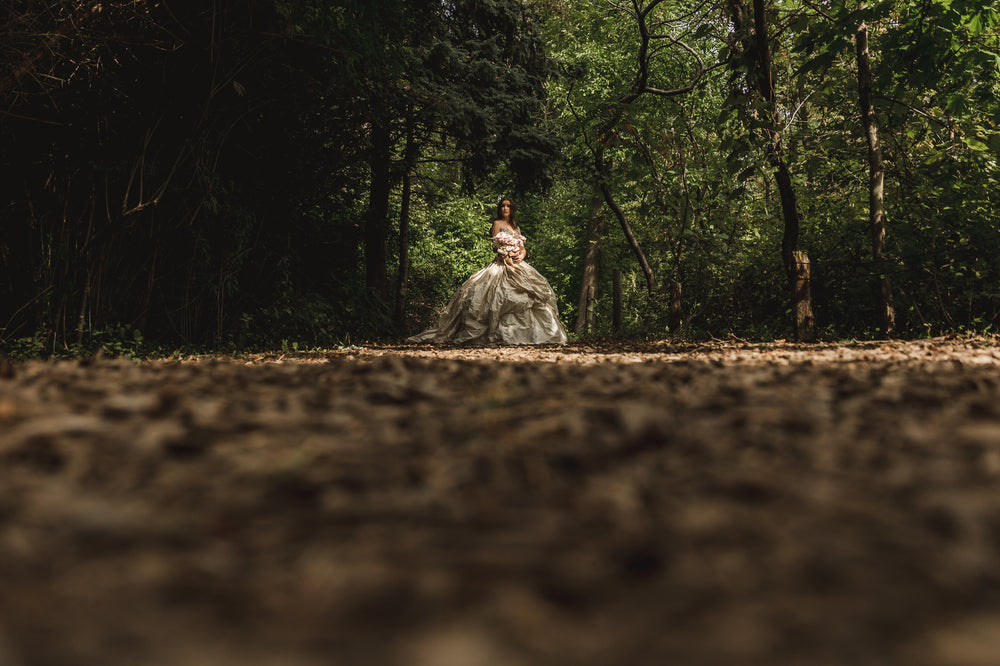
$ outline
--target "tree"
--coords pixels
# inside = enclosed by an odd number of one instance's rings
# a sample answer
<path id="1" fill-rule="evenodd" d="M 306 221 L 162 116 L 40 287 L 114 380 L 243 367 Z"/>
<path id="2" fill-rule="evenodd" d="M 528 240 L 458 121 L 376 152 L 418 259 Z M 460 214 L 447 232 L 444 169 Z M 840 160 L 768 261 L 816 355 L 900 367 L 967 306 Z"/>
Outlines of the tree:
<path id="1" fill-rule="evenodd" d="M 595 184 L 587 226 L 586 242 L 583 259 L 582 282 L 578 302 L 578 312 L 574 330 L 578 335 L 589 331 L 594 324 L 594 310 L 599 291 L 599 280 L 601 256 L 601 246 L 604 230 L 605 222 L 602 210 L 603 206 L 599 184 Z"/>
<path id="2" fill-rule="evenodd" d="M 427 150 L 459 164 L 468 186 L 505 163 L 525 188 L 543 183 L 555 142 L 533 126 L 541 107 L 548 63 L 527 9 L 520 2 L 299 0 L 253 3 L 224 0 L 206 5 L 122 2 L 15 3 L 9 11 L 0 59 L 5 66 L 0 86 L 6 109 L 0 120 L 0 192 L 12 222 L 0 230 L 0 255 L 8 258 L 0 291 L 0 341 L 20 331 L 42 330 L 53 345 L 78 341 L 110 326 L 153 331 L 188 341 L 245 337 L 250 330 L 269 340 L 301 327 L 329 335 L 330 323 L 384 308 L 393 224 L 391 197 Z M 378 297 L 356 296 L 355 274 L 359 264 Z"/>
<path id="3" fill-rule="evenodd" d="M 276 30 L 276 14 L 262 10 L 251 16 L 240 3 L 223 1 L 204 6 L 166 7 L 160 3 L 137 2 L 18 4 L 11 8 L 4 58 L 14 63 L 0 91 L 7 112 L 0 118 L 1 193 L 10 221 L 0 233 L 0 244 L 11 249 L 0 306 L 0 317 L 9 324 L 3 338 L 23 329 L 42 333 L 53 347 L 76 341 L 114 323 L 141 330 L 147 326 L 186 337 L 218 336 L 229 318 L 229 298 L 260 238 L 266 233 L 264 220 L 287 218 L 285 170 L 280 169 L 288 124 L 285 112 L 294 108 L 296 77 L 280 77 L 285 62 L 273 57 L 280 41 L 266 35 Z M 281 108 L 271 102 L 288 92 Z"/>
<path id="4" fill-rule="evenodd" d="M 789 291 L 797 314 L 797 333 L 800 340 L 813 337 L 811 310 L 800 310 L 801 295 L 799 291 L 801 282 L 799 271 L 803 261 L 797 256 L 801 223 L 797 197 L 784 152 L 782 137 L 782 125 L 779 121 L 771 53 L 771 38 L 768 32 L 768 19 L 764 0 L 753 0 L 752 13 L 744 0 L 728 0 L 736 39 L 742 46 L 743 69 L 746 73 L 746 93 L 755 89 L 762 103 L 754 107 L 752 124 L 763 136 L 764 150 L 779 192 L 784 226 L 784 231 L 781 243 L 781 258 Z"/>
<path id="5" fill-rule="evenodd" d="M 868 147 L 868 158 L 870 174 L 869 195 L 869 224 L 871 232 L 872 258 L 876 264 L 882 264 L 885 245 L 885 234 L 884 171 L 882 151 L 875 114 L 871 83 L 871 61 L 868 36 L 869 30 L 867 24 L 861 23 L 856 34 L 858 97 L 862 123 Z M 878 290 L 880 297 L 881 333 L 888 338 L 895 330 L 895 316 L 891 301 L 891 278 L 884 273 L 879 281 Z"/>
<path id="6" fill-rule="evenodd" d="M 359 91 L 357 102 L 371 111 L 365 120 L 368 138 L 368 162 L 371 175 L 365 237 L 366 285 L 381 293 L 387 286 L 387 237 L 390 193 L 405 170 L 412 170 L 420 154 L 428 150 L 447 148 L 462 166 L 465 185 L 469 187 L 502 164 L 508 164 L 521 189 L 544 186 L 546 168 L 556 148 L 553 139 L 535 128 L 544 98 L 544 81 L 551 68 L 531 15 L 522 3 L 511 0 L 387 1 L 351 0 L 343 2 L 346 34 L 331 35 L 334 59 L 350 79 L 347 85 Z M 404 159 L 398 159 L 399 145 L 411 137 Z"/>
<path id="7" fill-rule="evenodd" d="M 625 214 L 611 189 L 612 162 L 607 157 L 608 149 L 614 145 L 619 134 L 619 126 L 623 121 L 630 106 L 643 95 L 669 99 L 691 92 L 711 68 L 706 65 L 700 53 L 685 41 L 685 24 L 690 23 L 690 14 L 674 18 L 665 9 L 667 5 L 663 0 L 643 1 L 633 0 L 629 6 L 607 2 L 603 3 L 628 21 L 628 29 L 635 31 L 638 41 L 631 63 L 635 73 L 626 90 L 613 91 L 600 108 L 595 110 L 593 118 L 582 118 L 570 104 L 570 109 L 582 129 L 587 147 L 592 157 L 593 170 L 597 185 L 607 207 L 616 218 L 633 256 L 641 268 L 648 291 L 652 294 L 656 288 L 656 278 Z M 650 78 L 664 68 L 662 64 L 674 51 L 684 55 L 677 76 L 684 77 L 684 83 L 673 87 L 664 87 Z M 585 266 L 586 282 L 592 281 L 593 261 L 589 259 Z M 598 240 L 588 233 L 588 257 L 594 258 L 590 251 Z M 596 120 L 592 138 L 587 126 L 592 120 Z"/>
<path id="8" fill-rule="evenodd" d="M 647 335 L 682 329 L 692 335 L 784 336 L 788 309 L 789 249 L 809 248 L 818 327 L 832 336 L 883 335 L 890 304 L 898 336 L 984 329 L 1000 324 L 1000 221 L 1000 67 L 1000 0 L 909 0 L 864 4 L 854 0 L 589 0 L 274 0 L 189 3 L 147 1 L 11 0 L 0 31 L 0 341 L 54 350 L 142 336 L 175 342 L 269 346 L 380 338 L 429 314 L 450 289 L 486 258 L 480 238 L 488 197 L 521 193 L 534 259 L 558 292 L 565 315 L 586 321 L 587 295 L 593 294 L 596 331 L 605 327 L 610 268 L 623 272 L 625 331 Z M 395 325 L 389 305 L 390 279 L 395 279 Z M 871 289 L 891 284 L 891 304 Z"/>
<path id="9" fill-rule="evenodd" d="M 991 140 L 1000 147 L 990 124 L 981 122 L 983 109 L 996 106 L 995 92 L 987 92 L 997 73 L 996 36 L 990 37 L 988 26 L 997 24 L 998 2 L 915 2 L 885 3 L 841 2 L 807 3 L 809 12 L 802 22 L 796 51 L 808 56 L 797 77 L 823 97 L 826 108 L 846 103 L 848 99 L 830 94 L 832 80 L 841 68 L 854 70 L 861 133 L 867 147 L 866 217 L 871 261 L 866 263 L 874 286 L 876 316 L 872 327 L 885 336 L 897 327 L 896 308 L 891 299 L 893 290 L 910 295 L 930 275 L 938 304 L 948 301 L 941 289 L 944 281 L 935 260 L 911 271 L 905 264 L 928 261 L 928 248 L 941 242 L 931 240 L 960 227 L 953 215 L 943 226 L 927 225 L 926 219 L 938 213 L 914 208 L 934 191 L 934 208 L 950 209 L 948 191 L 964 190 L 954 210 L 973 210 L 979 195 L 969 185 L 983 173 L 978 169 L 968 171 L 977 149 L 984 149 Z M 896 240 L 886 236 L 889 223 L 885 201 L 888 196 L 893 200 Z M 963 163 L 962 174 L 930 176 L 938 168 L 954 169 Z M 979 267 L 967 271 L 965 265 L 959 271 L 968 274 L 985 274 Z M 967 231 L 972 235 L 982 235 L 975 223 Z M 923 313 L 911 306 L 911 313 L 925 319 Z"/>

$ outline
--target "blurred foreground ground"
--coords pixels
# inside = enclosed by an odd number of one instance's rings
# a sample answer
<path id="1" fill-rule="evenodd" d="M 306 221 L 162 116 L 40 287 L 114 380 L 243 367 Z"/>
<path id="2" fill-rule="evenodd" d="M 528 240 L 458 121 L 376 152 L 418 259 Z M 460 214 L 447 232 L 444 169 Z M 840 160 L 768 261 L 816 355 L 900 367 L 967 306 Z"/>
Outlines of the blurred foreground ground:
<path id="1" fill-rule="evenodd" d="M 984 666 L 1000 663 L 1000 339 L 956 338 L 848 345 L 717 344 L 461 349 L 376 347 L 319 355 L 134 362 L 123 360 L 16 364 L 0 374 L 0 666 L 134 665 L 429 666 L 882 664 Z"/>

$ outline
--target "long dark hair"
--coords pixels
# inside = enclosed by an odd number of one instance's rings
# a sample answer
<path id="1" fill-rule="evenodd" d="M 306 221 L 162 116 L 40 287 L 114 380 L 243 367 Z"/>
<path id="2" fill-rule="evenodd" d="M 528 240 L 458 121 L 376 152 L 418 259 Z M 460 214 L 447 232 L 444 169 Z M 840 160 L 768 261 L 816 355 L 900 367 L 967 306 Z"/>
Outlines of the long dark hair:
<path id="1" fill-rule="evenodd" d="M 506 201 L 510 203 L 510 209 L 509 224 L 514 230 L 519 231 L 519 226 L 516 220 L 516 203 L 509 197 L 503 196 L 498 200 L 497 205 L 496 220 L 503 219 L 501 207 L 502 203 Z"/>

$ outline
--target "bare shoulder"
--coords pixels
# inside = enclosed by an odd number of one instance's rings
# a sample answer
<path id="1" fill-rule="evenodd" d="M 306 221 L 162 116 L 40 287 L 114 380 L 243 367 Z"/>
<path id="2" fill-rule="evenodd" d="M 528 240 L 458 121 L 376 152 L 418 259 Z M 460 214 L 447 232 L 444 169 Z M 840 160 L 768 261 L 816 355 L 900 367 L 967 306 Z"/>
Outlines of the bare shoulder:
<path id="1" fill-rule="evenodd" d="M 502 230 L 509 228 L 502 220 L 498 219 L 493 222 L 490 233 L 491 237 L 494 236 Z"/>

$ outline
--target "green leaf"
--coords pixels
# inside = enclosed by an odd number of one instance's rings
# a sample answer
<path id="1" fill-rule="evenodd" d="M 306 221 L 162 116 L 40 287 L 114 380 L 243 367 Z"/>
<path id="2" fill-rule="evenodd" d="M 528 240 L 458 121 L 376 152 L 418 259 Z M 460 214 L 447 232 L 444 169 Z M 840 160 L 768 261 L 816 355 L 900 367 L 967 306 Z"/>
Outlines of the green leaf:
<path id="1" fill-rule="evenodd" d="M 695 32 L 693 36 L 695 39 L 699 39 L 704 38 L 710 35 L 712 29 L 712 25 L 708 23 L 703 23 Z"/>
<path id="2" fill-rule="evenodd" d="M 837 56 L 837 52 L 831 48 L 823 52 L 819 55 L 809 60 L 803 65 L 799 69 L 797 73 L 800 76 L 816 70 L 824 70 L 829 68 L 833 63 Z"/>
<path id="3" fill-rule="evenodd" d="M 972 18 L 967 25 L 972 35 L 975 36 L 981 35 L 984 29 L 982 18 L 979 14 L 975 14 Z"/>
<path id="4" fill-rule="evenodd" d="M 991 58 L 993 58 L 998 69 L 1000 69 L 1000 53 L 995 52 L 985 48 L 980 50 L 980 53 Z"/>
<path id="5" fill-rule="evenodd" d="M 983 135 L 976 135 L 974 136 L 963 136 L 962 140 L 969 149 L 976 151 L 985 151 L 990 150 L 990 146 Z"/>

